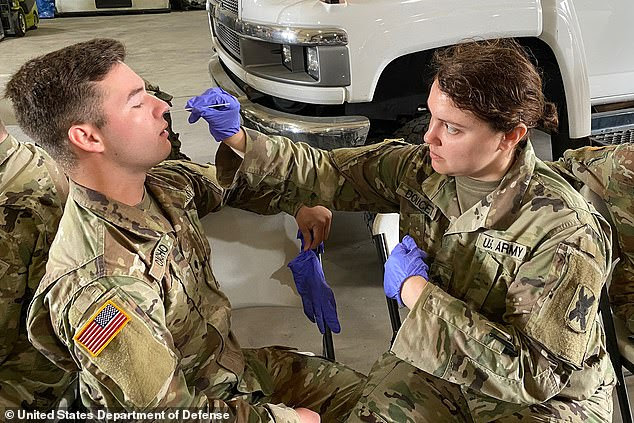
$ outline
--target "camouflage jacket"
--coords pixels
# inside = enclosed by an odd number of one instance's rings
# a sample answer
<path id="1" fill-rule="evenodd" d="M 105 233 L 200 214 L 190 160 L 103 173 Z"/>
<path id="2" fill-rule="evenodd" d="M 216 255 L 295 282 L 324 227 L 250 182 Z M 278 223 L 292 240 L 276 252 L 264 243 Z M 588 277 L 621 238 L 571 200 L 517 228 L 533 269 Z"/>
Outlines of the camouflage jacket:
<path id="1" fill-rule="evenodd" d="M 51 251 L 46 273 L 29 311 L 27 324 L 32 343 L 61 369 L 79 373 L 81 399 L 86 407 L 106 407 L 110 410 L 150 410 L 177 407 L 190 407 L 215 412 L 230 412 L 242 422 L 288 421 L 289 409 L 271 404 L 252 406 L 243 394 L 261 391 L 269 395 L 271 387 L 260 386 L 256 370 L 246 367 L 243 353 L 230 329 L 231 309 L 212 272 L 210 247 L 198 218 L 229 204 L 266 214 L 271 201 L 254 199 L 264 206 L 251 205 L 249 195 L 242 190 L 225 191 L 216 183 L 215 167 L 179 161 L 167 161 L 150 171 L 145 182 L 145 197 L 152 200 L 154 207 L 132 207 L 109 199 L 97 192 L 71 182 L 69 198 Z"/>
<path id="2" fill-rule="evenodd" d="M 393 346 L 393 352 L 400 358 L 429 373 L 462 386 L 474 416 L 479 410 L 495 408 L 498 403 L 515 403 L 520 407 L 546 401 L 556 395 L 579 399 L 589 398 L 602 383 L 613 383 L 613 371 L 603 343 L 603 329 L 597 317 L 598 300 L 610 261 L 610 228 L 600 215 L 589 208 L 584 199 L 559 176 L 536 158 L 530 142 L 520 149 L 514 164 L 496 190 L 464 213 L 459 212 L 454 178 L 434 173 L 426 145 L 409 145 L 397 140 L 357 148 L 323 151 L 280 137 L 270 137 L 247 129 L 247 149 L 243 162 L 224 144 L 217 152 L 216 163 L 221 181 L 259 187 L 261 194 L 276 192 L 287 213 L 294 213 L 302 203 L 310 206 L 318 204 L 339 210 L 364 210 L 400 213 L 400 235 L 410 234 L 430 256 L 430 281 L 404 323 Z"/>
<path id="3" fill-rule="evenodd" d="M 18 407 L 45 410 L 53 406 L 72 382 L 72 377 L 53 365 L 28 342 L 25 320 L 27 308 L 44 274 L 50 245 L 55 235 L 63 210 L 63 204 L 68 188 L 66 178 L 46 152 L 31 144 L 22 144 L 10 135 L 0 145 L 0 394 L 0 407 Z"/>
<path id="4" fill-rule="evenodd" d="M 605 147 L 588 147 L 575 150 L 569 150 L 564 153 L 564 157 L 550 165 L 561 174 L 568 179 L 570 183 L 578 189 L 584 184 L 602 198 L 606 203 L 615 231 L 613 235 L 618 252 L 619 260 L 613 272 L 610 288 L 610 294 L 612 305 L 616 314 L 624 320 L 629 330 L 634 333 L 634 165 L 634 143 Z"/>

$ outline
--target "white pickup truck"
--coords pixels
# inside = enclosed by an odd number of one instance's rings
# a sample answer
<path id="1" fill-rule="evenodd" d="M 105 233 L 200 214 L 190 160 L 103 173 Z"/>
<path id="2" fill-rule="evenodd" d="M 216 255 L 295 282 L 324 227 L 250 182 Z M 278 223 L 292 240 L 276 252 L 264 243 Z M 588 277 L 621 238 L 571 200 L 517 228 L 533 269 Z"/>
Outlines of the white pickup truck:
<path id="1" fill-rule="evenodd" d="M 601 144 L 634 141 L 634 43 L 630 26 L 634 20 L 634 0 L 331 0 L 206 0 L 214 53 L 208 65 L 214 82 L 241 100 L 244 124 L 270 134 L 279 134 L 323 148 L 359 145 L 385 137 L 402 136 L 413 142 L 421 142 L 427 117 L 425 107 L 430 76 L 428 64 L 434 50 L 468 39 L 515 38 L 529 50 L 543 74 L 545 95 L 557 104 L 560 114 L 560 131 L 552 138 L 553 156 L 557 157 L 567 148 L 588 144 L 590 136 Z"/>

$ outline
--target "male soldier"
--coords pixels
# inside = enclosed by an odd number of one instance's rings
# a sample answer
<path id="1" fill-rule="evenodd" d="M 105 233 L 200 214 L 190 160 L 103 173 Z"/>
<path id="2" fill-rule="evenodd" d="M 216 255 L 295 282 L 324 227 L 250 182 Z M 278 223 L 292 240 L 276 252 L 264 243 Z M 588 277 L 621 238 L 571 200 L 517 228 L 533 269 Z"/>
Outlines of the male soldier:
<path id="1" fill-rule="evenodd" d="M 63 399 L 62 405 L 70 405 L 74 398 L 74 387 L 70 385 L 77 378 L 54 365 L 30 344 L 27 338 L 26 321 L 27 308 L 44 274 L 50 246 L 56 234 L 68 191 L 68 181 L 61 169 L 44 150 L 31 144 L 23 144 L 8 134 L 4 125 L 0 119 L 0 308 L 3 312 L 0 321 L 0 407 L 20 408 L 46 411 Z M 180 140 L 169 124 L 168 129 L 171 146 L 170 159 L 188 158 L 180 150 Z M 146 90 L 158 98 L 169 103 L 173 97 L 154 84 L 145 81 Z M 164 116 L 170 124 L 169 113 Z M 0 419 L 5 414 L 0 409 Z"/>
<path id="2" fill-rule="evenodd" d="M 359 396 L 358 389 L 362 376 L 343 366 L 278 348 L 242 350 L 230 330 L 230 304 L 212 275 L 210 250 L 198 218 L 229 204 L 269 214 L 271 207 L 269 195 L 255 197 L 247 187 L 225 192 L 216 181 L 215 167 L 180 161 L 167 162 L 153 169 L 170 151 L 164 116 L 168 105 L 145 91 L 142 79 L 124 64 L 124 46 L 115 40 L 99 39 L 67 47 L 26 62 L 10 80 L 6 92 L 13 101 L 18 121 L 27 133 L 47 149 L 71 178 L 68 201 L 50 254 L 46 272 L 29 310 L 27 326 L 32 344 L 58 366 L 70 372 L 78 372 L 82 403 L 88 407 L 105 407 L 111 410 L 150 410 L 191 406 L 199 411 L 228 413 L 239 421 L 267 421 L 288 422 L 319 421 L 319 411 L 326 422 L 345 415 Z"/>
<path id="3" fill-rule="evenodd" d="M 384 286 L 387 295 L 411 309 L 391 349 L 372 368 L 361 399 L 349 417 L 349 421 L 440 422 L 611 421 L 614 375 L 603 341 L 603 329 L 597 318 L 598 301 L 610 261 L 610 227 L 566 182 L 536 157 L 527 136 L 530 127 L 557 127 L 556 107 L 543 98 L 541 78 L 520 46 L 510 41 L 493 40 L 461 44 L 434 54 L 436 72 L 427 103 L 432 116 L 424 145 L 410 145 L 394 140 L 371 146 L 325 151 L 239 127 L 239 108 L 219 110 L 204 106 L 231 101 L 229 94 L 211 90 L 189 101 L 194 119 L 202 116 L 213 130 L 225 132 L 216 159 L 220 181 L 258 188 L 262 196 L 275 191 L 284 202 L 276 203 L 291 214 L 299 204 L 320 204 L 340 210 L 368 210 L 378 212 L 400 212 L 400 236 L 408 234 L 386 262 Z M 245 153 L 241 160 L 233 150 Z"/>
<path id="4" fill-rule="evenodd" d="M 622 319 L 630 332 L 634 334 L 634 171 L 634 144 L 627 143 L 621 145 L 602 147 L 588 147 L 566 151 L 561 159 L 549 165 L 561 174 L 578 190 L 584 184 L 604 200 L 617 232 L 612 235 L 617 244 L 619 261 L 613 272 L 609 290 L 612 306 L 616 315 Z"/>
<path id="5" fill-rule="evenodd" d="M 0 420 L 4 414 L 3 407 L 47 410 L 56 404 L 58 399 L 68 393 L 72 397 L 71 383 L 76 377 L 55 366 L 32 346 L 27 339 L 26 320 L 27 307 L 44 274 L 50 246 L 57 230 L 68 188 L 67 180 L 56 164 L 45 151 L 33 145 L 21 143 L 8 134 L 0 119 L 0 311 L 0 395 Z"/>

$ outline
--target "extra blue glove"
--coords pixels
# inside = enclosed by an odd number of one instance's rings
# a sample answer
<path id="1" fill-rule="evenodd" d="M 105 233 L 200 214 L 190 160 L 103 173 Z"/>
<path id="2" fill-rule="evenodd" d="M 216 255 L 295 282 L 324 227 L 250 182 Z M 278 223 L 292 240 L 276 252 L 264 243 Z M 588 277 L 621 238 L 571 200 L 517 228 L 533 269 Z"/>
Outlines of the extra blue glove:
<path id="1" fill-rule="evenodd" d="M 326 325 L 333 333 L 340 333 L 340 325 L 338 320 L 334 295 L 327 283 L 320 263 L 314 250 L 303 251 L 303 238 L 300 231 L 298 237 L 302 243 L 302 247 L 298 256 L 287 265 L 292 271 L 297 290 L 301 297 L 305 314 L 311 322 L 317 323 L 320 333 L 325 333 Z M 323 243 L 319 247 L 323 252 Z"/>
<path id="2" fill-rule="evenodd" d="M 216 87 L 209 89 L 199 96 L 193 97 L 186 102 L 186 108 L 192 108 L 191 113 L 188 119 L 189 124 L 193 124 L 202 117 L 209 124 L 209 131 L 216 141 L 221 141 L 230 137 L 238 132 L 240 128 L 240 104 L 236 98 L 222 89 Z M 205 106 L 228 103 L 228 105 L 215 108 Z"/>
<path id="3" fill-rule="evenodd" d="M 414 239 L 407 234 L 400 243 L 394 248 L 385 264 L 384 279 L 384 290 L 387 297 L 397 300 L 400 306 L 404 306 L 401 296 L 401 289 L 403 284 L 406 279 L 412 276 L 421 276 L 428 281 L 428 266 L 424 261 L 427 257 L 426 253 L 418 247 Z"/>

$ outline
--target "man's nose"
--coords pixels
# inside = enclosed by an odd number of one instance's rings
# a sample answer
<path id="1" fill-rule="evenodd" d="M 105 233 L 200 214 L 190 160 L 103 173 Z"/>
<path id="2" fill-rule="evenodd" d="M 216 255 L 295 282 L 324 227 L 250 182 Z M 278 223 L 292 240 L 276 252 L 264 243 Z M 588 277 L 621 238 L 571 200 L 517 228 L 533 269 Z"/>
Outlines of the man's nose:
<path id="1" fill-rule="evenodd" d="M 156 108 L 156 109 L 158 112 L 158 114 L 162 116 L 168 113 L 169 113 L 170 106 L 165 101 L 158 99 L 157 99 L 159 103 Z"/>

